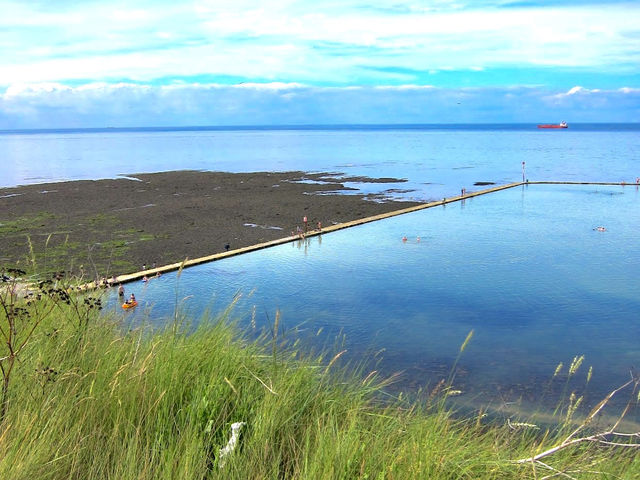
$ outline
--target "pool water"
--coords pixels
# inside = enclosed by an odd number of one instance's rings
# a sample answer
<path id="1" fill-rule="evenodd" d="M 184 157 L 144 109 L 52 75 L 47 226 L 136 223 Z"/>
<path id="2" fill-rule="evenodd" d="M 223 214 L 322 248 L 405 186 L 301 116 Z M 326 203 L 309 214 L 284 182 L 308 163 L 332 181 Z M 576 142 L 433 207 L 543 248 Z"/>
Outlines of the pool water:
<path id="1" fill-rule="evenodd" d="M 395 389 L 406 391 L 430 388 L 449 374 L 465 338 L 472 329 L 474 335 L 459 360 L 454 386 L 461 391 L 460 400 L 472 404 L 554 406 L 564 388 L 566 377 L 551 378 L 557 365 L 563 361 L 565 375 L 573 357 L 584 355 L 583 367 L 569 380 L 569 388 L 585 394 L 585 405 L 592 405 L 629 378 L 629 370 L 640 362 L 640 243 L 636 237 L 640 223 L 640 193 L 637 187 L 546 185 L 528 185 L 445 205 L 190 268 L 180 274 L 166 274 L 147 283 L 126 284 L 127 294 L 133 291 L 142 305 L 133 312 L 122 313 L 114 296 L 110 300 L 114 310 L 128 322 L 146 320 L 158 324 L 170 320 L 178 304 L 193 317 L 225 309 L 239 291 L 243 295 L 233 311 L 241 326 L 251 332 L 253 310 L 257 331 L 270 326 L 279 310 L 282 330 L 318 349 L 341 337 L 346 362 L 373 362 L 381 358 L 376 367 L 385 375 L 402 372 Z M 591 365 L 593 374 L 587 386 L 587 371 Z M 607 231 L 594 230 L 603 225 Z"/>

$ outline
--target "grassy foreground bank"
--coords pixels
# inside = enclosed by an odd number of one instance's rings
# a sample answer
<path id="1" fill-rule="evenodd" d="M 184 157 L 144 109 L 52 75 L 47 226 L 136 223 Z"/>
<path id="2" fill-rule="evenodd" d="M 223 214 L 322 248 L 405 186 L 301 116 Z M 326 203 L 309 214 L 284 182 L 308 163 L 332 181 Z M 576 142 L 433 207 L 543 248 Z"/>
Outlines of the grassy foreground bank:
<path id="1" fill-rule="evenodd" d="M 183 319 L 175 319 L 161 332 L 143 328 L 126 329 L 115 319 L 98 313 L 99 299 L 71 297 L 50 283 L 29 299 L 15 298 L 5 290 L 1 299 L 0 325 L 6 346 L 0 348 L 6 391 L 4 417 L 0 426 L 0 479 L 106 479 L 208 478 L 255 479 L 380 479 L 639 478 L 640 462 L 631 448 L 603 447 L 592 441 L 564 449 L 544 460 L 548 468 L 534 462 L 518 464 L 513 461 L 532 456 L 561 441 L 567 432 L 532 433 L 526 428 L 482 425 L 482 419 L 454 419 L 437 394 L 424 404 L 376 401 L 385 382 L 373 374 L 356 377 L 335 369 L 331 358 L 309 357 L 270 338 L 254 343 L 242 339 L 226 313 L 217 318 L 203 318 L 195 330 Z M 226 445 L 234 422 L 245 422 L 234 450 L 222 463 L 220 451 Z M 14 358 L 8 383 L 5 375 Z"/>

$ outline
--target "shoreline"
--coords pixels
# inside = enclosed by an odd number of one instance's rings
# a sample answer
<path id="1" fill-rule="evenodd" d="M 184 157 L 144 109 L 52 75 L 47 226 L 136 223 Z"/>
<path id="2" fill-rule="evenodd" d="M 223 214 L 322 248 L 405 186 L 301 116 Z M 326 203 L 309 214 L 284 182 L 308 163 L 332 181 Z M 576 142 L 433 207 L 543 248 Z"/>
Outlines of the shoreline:
<path id="1" fill-rule="evenodd" d="M 397 183 L 405 180 L 393 178 L 338 178 L 339 173 L 275 172 L 233 173 L 183 170 L 148 174 L 131 174 L 119 179 L 85 180 L 29 185 L 0 189 L 0 266 L 41 269 L 47 272 L 65 270 L 89 278 L 126 274 L 158 266 L 180 262 L 186 258 L 198 258 L 283 238 L 304 229 L 303 219 L 307 217 L 307 230 L 315 230 L 319 222 L 325 227 L 417 205 L 422 202 L 391 200 L 383 194 L 353 193 L 343 182 L 380 183 Z"/>

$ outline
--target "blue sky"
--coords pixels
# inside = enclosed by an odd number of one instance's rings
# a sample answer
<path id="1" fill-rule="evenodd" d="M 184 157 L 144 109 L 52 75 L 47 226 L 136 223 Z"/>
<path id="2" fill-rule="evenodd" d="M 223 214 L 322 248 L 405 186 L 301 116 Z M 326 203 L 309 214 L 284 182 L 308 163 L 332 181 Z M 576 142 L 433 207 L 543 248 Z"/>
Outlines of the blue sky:
<path id="1" fill-rule="evenodd" d="M 207 0 L 114 0 L 0 0 L 0 129 L 164 125 L 239 125 L 262 124 L 522 122 L 554 121 L 585 122 L 640 122 L 640 1 L 545 0 L 401 1 L 321 0 L 229 1 Z"/>

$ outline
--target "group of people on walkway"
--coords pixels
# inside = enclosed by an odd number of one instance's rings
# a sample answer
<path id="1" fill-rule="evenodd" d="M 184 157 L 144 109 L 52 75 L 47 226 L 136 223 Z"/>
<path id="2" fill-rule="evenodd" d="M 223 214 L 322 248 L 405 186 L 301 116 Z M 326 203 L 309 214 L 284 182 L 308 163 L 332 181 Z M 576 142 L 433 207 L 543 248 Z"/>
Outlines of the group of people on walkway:
<path id="1" fill-rule="evenodd" d="M 300 238 L 305 238 L 306 234 L 309 232 L 308 217 L 304 215 L 303 220 L 303 226 L 297 226 L 296 229 L 295 235 L 299 237 Z M 322 222 L 318 220 L 316 228 L 317 233 L 322 231 Z M 294 232 L 291 232 L 291 236 L 294 236 Z"/>

